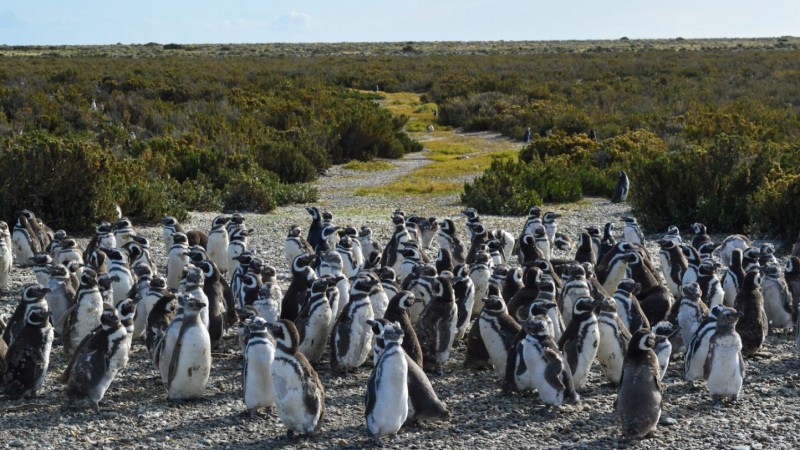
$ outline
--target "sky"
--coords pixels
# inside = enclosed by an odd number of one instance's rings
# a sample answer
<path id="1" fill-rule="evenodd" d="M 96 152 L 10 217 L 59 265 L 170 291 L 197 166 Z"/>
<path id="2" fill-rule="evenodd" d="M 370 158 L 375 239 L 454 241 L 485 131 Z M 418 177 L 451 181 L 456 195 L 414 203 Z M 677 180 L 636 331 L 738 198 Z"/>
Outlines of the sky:
<path id="1" fill-rule="evenodd" d="M 800 0 L 546 0 L 405 0 L 392 2 L 377 0 L 139 0 L 129 2 L 88 0 L 0 0 L 0 45 L 81 45 L 171 43 L 371 42 L 498 40 L 584 40 L 589 39 L 718 38 L 800 36 Z"/>

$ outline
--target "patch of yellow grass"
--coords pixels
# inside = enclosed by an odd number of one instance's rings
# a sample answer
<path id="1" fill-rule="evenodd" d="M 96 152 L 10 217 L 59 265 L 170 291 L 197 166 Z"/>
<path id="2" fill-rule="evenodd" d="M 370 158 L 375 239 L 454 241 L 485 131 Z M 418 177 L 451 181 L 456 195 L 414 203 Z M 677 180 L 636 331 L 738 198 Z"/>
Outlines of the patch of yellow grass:
<path id="1" fill-rule="evenodd" d="M 342 168 L 349 170 L 359 171 L 366 172 L 372 172 L 392 169 L 394 165 L 387 161 L 383 160 L 363 161 L 353 160 L 343 165 L 342 164 Z"/>

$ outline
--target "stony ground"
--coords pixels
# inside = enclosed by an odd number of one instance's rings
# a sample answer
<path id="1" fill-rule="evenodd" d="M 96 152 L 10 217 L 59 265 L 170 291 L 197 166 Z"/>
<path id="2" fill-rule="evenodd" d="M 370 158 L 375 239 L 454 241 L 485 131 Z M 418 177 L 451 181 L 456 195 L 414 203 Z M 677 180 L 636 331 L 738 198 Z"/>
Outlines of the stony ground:
<path id="1" fill-rule="evenodd" d="M 442 375 L 430 378 L 438 394 L 452 413 L 450 421 L 405 428 L 385 446 L 395 448 L 750 448 L 800 448 L 800 434 L 795 431 L 800 418 L 800 361 L 788 333 L 769 336 L 763 356 L 748 361 L 746 381 L 737 406 L 714 407 L 704 386 L 695 390 L 682 380 L 682 355 L 675 355 L 665 379 L 664 415 L 674 419 L 670 425 L 659 426 L 655 438 L 634 442 L 621 441 L 613 406 L 616 390 L 604 381 L 596 364 L 593 368 L 580 406 L 562 408 L 556 418 L 545 412 L 537 396 L 501 396 L 498 376 L 492 371 L 463 370 L 463 345 L 454 352 Z M 205 396 L 196 402 L 170 403 L 142 343 L 135 342 L 128 367 L 114 380 L 97 415 L 88 409 L 62 410 L 66 392 L 56 380 L 66 365 L 60 346 L 54 348 L 51 369 L 42 394 L 31 400 L 0 399 L 0 446 L 26 448 L 174 448 L 179 447 L 236 448 L 357 448 L 370 445 L 363 416 L 365 390 L 371 367 L 362 367 L 357 373 L 341 377 L 329 373 L 327 354 L 318 367 L 326 392 L 326 416 L 320 433 L 306 441 L 288 439 L 277 416 L 264 414 L 256 420 L 247 419 L 240 392 L 241 355 L 232 330 L 214 356 L 211 380 Z M 388 240 L 391 212 L 397 207 L 419 215 L 458 219 L 460 208 L 455 197 L 414 198 L 352 197 L 349 190 L 399 175 L 424 162 L 420 155 L 412 155 L 390 172 L 363 174 L 336 169 L 318 182 L 323 192 L 319 204 L 333 212 L 336 224 L 370 225 L 382 241 Z M 268 215 L 247 215 L 247 223 L 258 231 L 251 244 L 268 263 L 279 269 L 283 283 L 288 286 L 288 270 L 283 254 L 283 240 L 290 225 L 296 223 L 306 227 L 310 218 L 301 206 L 293 206 Z M 584 226 L 620 220 L 628 208 L 599 199 L 588 199 L 576 205 L 546 206 L 562 213 L 561 228 L 575 237 Z M 10 290 L 0 297 L 0 312 L 10 312 L 18 301 L 21 287 L 35 279 L 28 269 L 15 269 Z M 491 228 L 502 228 L 518 233 L 525 219 L 487 216 L 483 220 Z M 136 230 L 153 241 L 154 253 L 163 268 L 165 256 L 158 227 L 140 227 Z M 207 229 L 214 214 L 193 214 L 189 227 Z"/>

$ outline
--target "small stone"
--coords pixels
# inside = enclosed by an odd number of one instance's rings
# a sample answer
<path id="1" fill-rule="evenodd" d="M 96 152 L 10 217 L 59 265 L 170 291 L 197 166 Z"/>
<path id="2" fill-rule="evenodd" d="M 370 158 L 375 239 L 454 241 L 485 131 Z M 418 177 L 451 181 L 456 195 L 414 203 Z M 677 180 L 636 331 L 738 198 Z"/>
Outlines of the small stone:
<path id="1" fill-rule="evenodd" d="M 670 426 L 675 425 L 678 423 L 677 419 L 676 419 L 672 417 L 662 416 L 659 421 L 659 424 L 665 426 Z"/>
<path id="2" fill-rule="evenodd" d="M 24 446 L 23 445 L 23 443 L 21 441 L 17 440 L 14 440 L 8 443 L 9 446 L 15 448 Z"/>

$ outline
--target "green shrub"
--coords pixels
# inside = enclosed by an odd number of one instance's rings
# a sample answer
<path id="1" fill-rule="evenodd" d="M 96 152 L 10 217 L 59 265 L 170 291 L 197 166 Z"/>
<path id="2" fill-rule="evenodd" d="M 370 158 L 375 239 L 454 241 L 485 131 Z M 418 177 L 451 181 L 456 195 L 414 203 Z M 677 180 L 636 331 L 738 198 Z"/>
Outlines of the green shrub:
<path id="1" fill-rule="evenodd" d="M 276 187 L 278 183 L 277 177 L 268 177 L 262 178 L 249 176 L 245 176 L 233 181 L 232 181 L 228 189 L 222 196 L 225 211 L 243 211 L 259 213 L 265 213 L 274 209 L 277 205 L 275 193 Z"/>
<path id="2" fill-rule="evenodd" d="M 778 167 L 774 167 L 764 184 L 752 195 L 751 199 L 750 217 L 752 230 L 767 234 L 771 237 L 780 237 L 790 240 L 794 240 L 800 230 L 800 174 L 786 174 Z"/>

